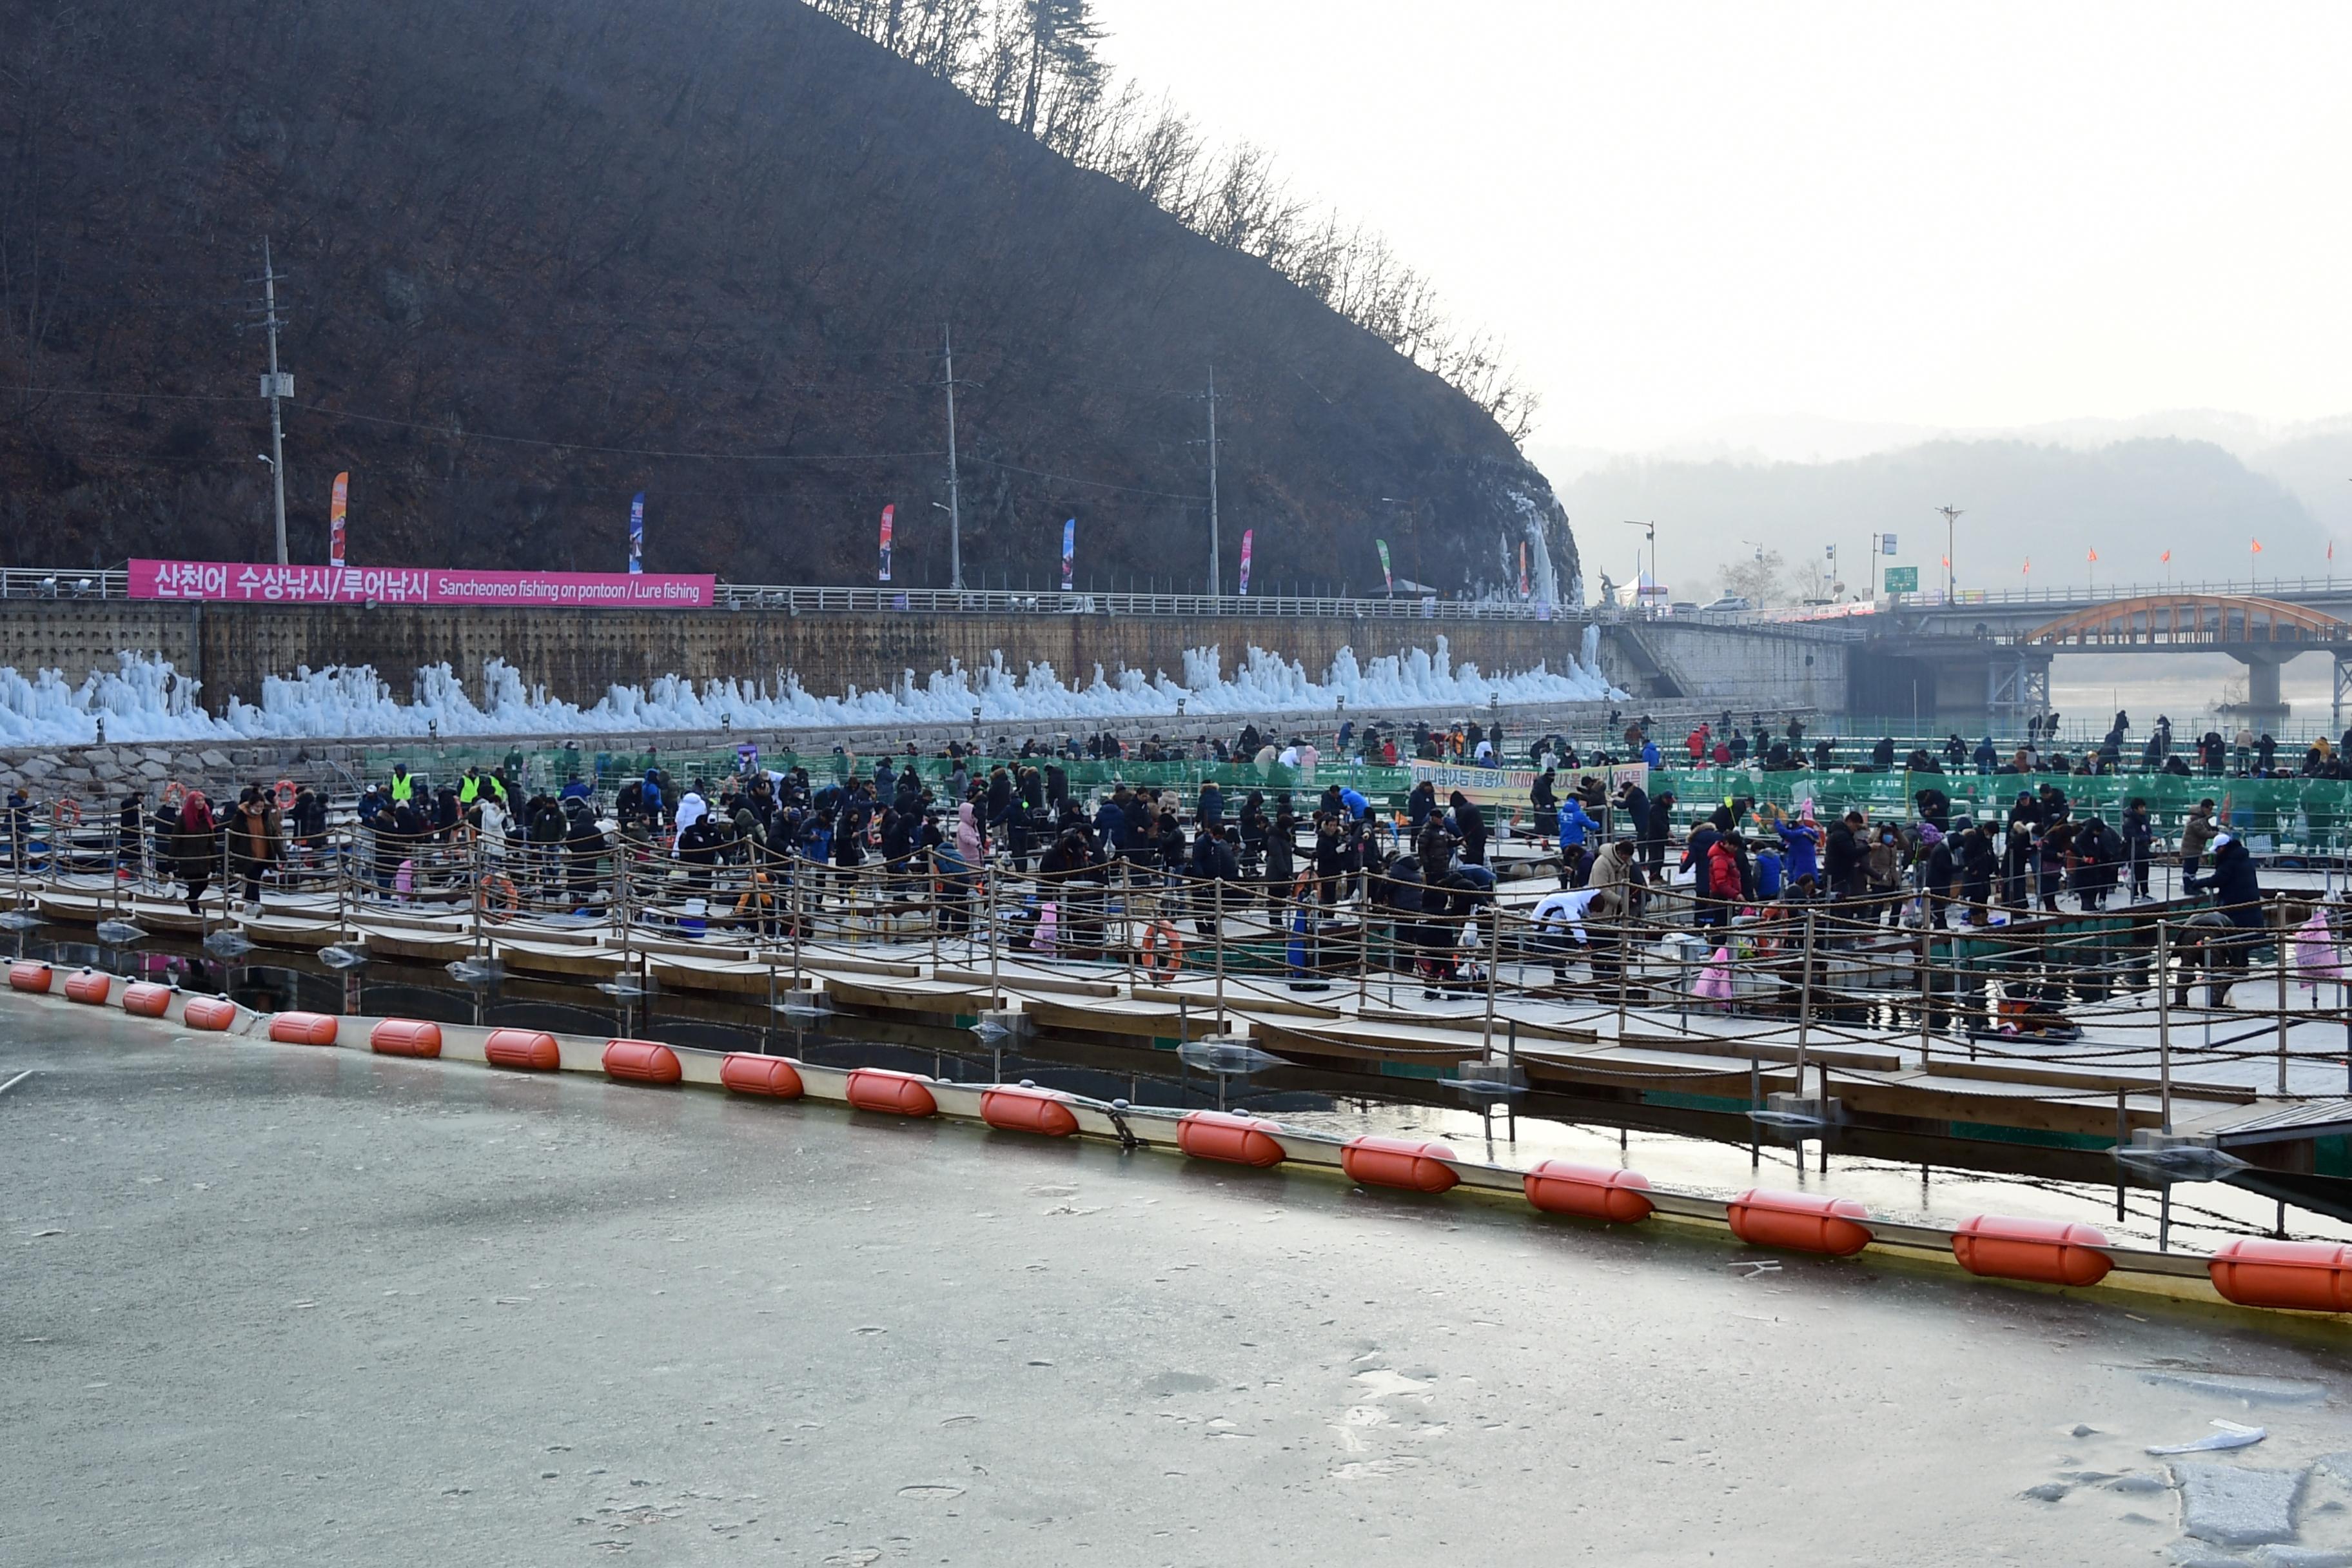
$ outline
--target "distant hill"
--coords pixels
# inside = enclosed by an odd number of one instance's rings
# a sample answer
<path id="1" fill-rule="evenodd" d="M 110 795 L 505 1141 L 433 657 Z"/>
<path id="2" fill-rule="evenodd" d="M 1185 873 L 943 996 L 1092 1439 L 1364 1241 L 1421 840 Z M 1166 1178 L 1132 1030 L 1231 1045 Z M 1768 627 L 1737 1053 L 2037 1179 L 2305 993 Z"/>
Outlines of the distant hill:
<path id="1" fill-rule="evenodd" d="M 1587 469 L 1562 488 L 1561 500 L 1588 534 L 1620 519 L 1657 519 L 1665 584 L 1681 596 L 1712 590 L 1716 567 L 1761 544 L 1809 573 L 1833 542 L 1851 588 L 1863 590 L 1857 565 L 1874 532 L 1895 532 L 1900 554 L 1876 563 L 1917 565 L 1923 586 L 1939 579 L 1947 531 L 1937 505 L 1961 507 L 1955 553 L 1960 587 L 2054 586 L 2085 582 L 2090 549 L 2099 551 L 2098 582 L 2162 583 L 2167 548 L 2175 579 L 2246 577 L 2251 538 L 2264 543 L 2256 569 L 2263 575 L 2326 574 L 2327 530 L 2289 487 L 2208 440 L 2131 439 L 2089 448 L 2014 440 L 1939 440 L 1828 463 L 1612 459 Z M 1621 584 L 1630 580 L 1636 533 L 1621 526 L 1591 565 Z M 2315 474 L 2330 459 L 2325 449 L 2303 458 Z M 2336 563 L 2352 578 L 2352 548 Z"/>
<path id="2" fill-rule="evenodd" d="M 286 270 L 289 527 L 298 559 L 322 560 L 331 476 L 350 469 L 354 561 L 593 569 L 620 565 L 630 496 L 647 494 L 647 566 L 754 580 L 873 582 L 878 512 L 896 504 L 898 583 L 947 582 L 941 324 L 954 324 L 966 574 L 972 582 L 1055 583 L 1063 520 L 1077 517 L 1079 585 L 1202 585 L 1208 549 L 1205 383 L 1215 363 L 1224 588 L 1253 530 L 1258 590 L 1376 585 L 1375 537 L 1391 542 L 1397 574 L 1444 587 L 1516 585 L 1520 541 L 1572 591 L 1576 552 L 1549 488 L 1486 413 L 1259 262 L 1191 233 L 1140 195 L 1073 165 L 914 66 L 789 0 L 320 0 L 160 7 L 132 0 L 0 0 L 12 100 L 0 130 L 0 560 L 80 566 L 155 552 L 260 559 L 268 552 L 268 407 L 253 395 L 264 344 L 247 329 L 264 234 Z"/>

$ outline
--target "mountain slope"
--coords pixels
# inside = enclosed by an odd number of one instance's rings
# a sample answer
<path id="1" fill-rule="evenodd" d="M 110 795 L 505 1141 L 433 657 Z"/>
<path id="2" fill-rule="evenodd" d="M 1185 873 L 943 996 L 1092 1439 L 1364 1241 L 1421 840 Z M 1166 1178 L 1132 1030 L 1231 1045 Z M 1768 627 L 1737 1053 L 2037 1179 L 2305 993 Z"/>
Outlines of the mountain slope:
<path id="1" fill-rule="evenodd" d="M 1780 551 L 1800 574 L 1811 572 L 1831 542 L 1853 591 L 1864 587 L 1856 570 L 1874 533 L 1894 531 L 1901 552 L 1875 564 L 1918 566 L 1923 585 L 1939 580 L 1947 531 L 1938 504 L 1960 506 L 1955 549 L 1960 587 L 2001 589 L 2084 584 L 2096 548 L 2098 583 L 2163 583 L 2168 567 L 2177 581 L 2247 576 L 2251 538 L 2262 539 L 2261 576 L 2326 574 L 2326 532 L 2285 486 L 2209 442 L 2165 439 L 2125 441 L 2088 450 L 2017 441 L 1938 441 L 1838 462 L 1812 464 L 1620 460 L 1579 475 L 1561 493 L 1576 518 L 1658 518 L 1668 586 L 1683 596 L 1713 589 L 1713 566 L 1747 554 L 1752 543 Z M 1633 531 L 1623 529 L 1608 559 L 1593 563 L 1619 584 L 1632 581 Z"/>
<path id="2" fill-rule="evenodd" d="M 873 581 L 877 513 L 898 505 L 898 583 L 947 581 L 940 327 L 954 323 L 967 580 L 1056 583 L 1062 522 L 1077 516 L 1080 585 L 1203 584 L 1208 550 L 1204 384 L 1216 365 L 1223 587 L 1233 588 L 1243 531 L 1255 531 L 1256 586 L 1376 585 L 1375 535 L 1392 542 L 1398 573 L 1449 589 L 1515 579 L 1517 542 L 1532 528 L 1569 592 L 1575 552 L 1549 489 L 1477 407 L 1254 261 L 1203 240 L 1113 181 L 1078 171 L 946 87 L 800 5 L 767 0 L 236 0 L 166 9 L 120 0 L 0 0 L 22 90 L 0 122 L 0 479 L 7 560 L 80 565 L 162 552 L 258 559 L 268 552 L 268 407 L 252 395 L 264 344 L 246 331 L 263 234 L 286 269 L 289 529 L 297 559 L 322 560 L 329 479 L 350 468 L 353 560 L 594 569 L 620 564 L 630 496 L 647 492 L 647 567 L 772 581 Z"/>

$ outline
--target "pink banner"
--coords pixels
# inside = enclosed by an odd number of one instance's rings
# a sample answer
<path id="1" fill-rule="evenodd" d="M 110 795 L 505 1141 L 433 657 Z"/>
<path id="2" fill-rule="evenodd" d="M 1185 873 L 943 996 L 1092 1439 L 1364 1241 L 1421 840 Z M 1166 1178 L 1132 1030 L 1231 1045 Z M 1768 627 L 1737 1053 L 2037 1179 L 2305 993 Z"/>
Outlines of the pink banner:
<path id="1" fill-rule="evenodd" d="M 131 598 L 237 603 L 350 604 L 364 603 L 595 608 L 709 608 L 716 602 L 714 574 L 502 572 L 435 568 L 307 566 L 132 559 L 129 563 L 129 594 Z"/>

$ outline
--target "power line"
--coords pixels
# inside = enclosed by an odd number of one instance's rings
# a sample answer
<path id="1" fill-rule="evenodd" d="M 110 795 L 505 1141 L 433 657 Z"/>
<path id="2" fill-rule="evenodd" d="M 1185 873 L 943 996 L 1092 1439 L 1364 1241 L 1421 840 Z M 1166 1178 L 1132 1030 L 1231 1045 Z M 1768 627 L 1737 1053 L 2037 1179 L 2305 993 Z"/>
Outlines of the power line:
<path id="1" fill-rule="evenodd" d="M 1192 502 L 1205 502 L 1209 498 L 1205 496 L 1183 494 L 1116 484 L 1028 468 L 974 456 L 968 460 L 992 468 L 1061 482 L 1134 494 Z"/>
<path id="2" fill-rule="evenodd" d="M 934 458 L 945 455 L 939 450 L 829 454 L 754 453 L 628 447 L 454 430 L 447 426 L 378 416 L 298 403 L 295 406 L 336 419 L 427 432 L 455 442 L 476 441 L 610 455 L 685 460 L 783 462 L 870 461 Z"/>

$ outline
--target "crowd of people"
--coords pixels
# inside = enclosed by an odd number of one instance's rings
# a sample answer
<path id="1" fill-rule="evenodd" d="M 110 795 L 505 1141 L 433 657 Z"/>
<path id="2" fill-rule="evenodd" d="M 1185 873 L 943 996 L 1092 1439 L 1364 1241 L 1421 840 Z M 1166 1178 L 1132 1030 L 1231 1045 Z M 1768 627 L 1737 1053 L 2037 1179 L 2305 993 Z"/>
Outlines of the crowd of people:
<path id="1" fill-rule="evenodd" d="M 955 741 L 924 768 L 913 747 L 865 763 L 837 747 L 828 764 L 765 769 L 747 745 L 734 772 L 679 783 L 657 759 L 604 795 L 584 773 L 530 789 L 520 755 L 427 784 L 399 764 L 359 795 L 352 856 L 377 893 L 398 899 L 474 879 L 544 907 L 609 909 L 638 868 L 640 897 L 734 898 L 734 914 L 772 933 L 835 900 L 936 898 L 944 931 L 968 931 L 992 867 L 1027 889 L 1007 919 L 1021 941 L 1100 942 L 1108 889 L 1158 885 L 1205 936 L 1223 914 L 1303 910 L 1322 917 L 1354 900 L 1388 923 L 1435 992 L 1475 972 L 1475 922 L 1496 901 L 1488 840 L 1512 812 L 1421 781 L 1392 816 L 1347 783 L 1315 784 L 1322 754 L 1310 736 L 1268 734 L 1251 724 L 1228 740 L 1071 738 L 992 762 Z M 2147 900 L 2158 848 L 2146 799 L 2133 798 L 2114 822 L 2073 805 L 2057 782 L 2019 791 L 2003 817 L 1955 816 L 1944 791 L 1927 783 L 1902 821 L 1760 805 L 1733 791 L 1695 820 L 1684 819 L 1675 790 L 1617 760 L 1664 763 L 1646 715 L 1623 725 L 1622 752 L 1548 733 L 1528 742 L 1530 834 L 1558 857 L 1559 890 L 1536 908 L 1537 927 L 1565 945 L 1587 945 L 1588 930 L 1641 915 L 1661 893 L 1697 928 L 1821 910 L 1848 924 L 1990 924 L 1998 912 L 2057 911 L 2063 893 L 2095 911 L 2117 896 Z M 252 910 L 265 883 L 328 859 L 328 805 L 320 791 L 283 784 L 245 787 L 232 804 L 171 789 L 148 816 L 135 795 L 121 802 L 118 863 L 180 879 L 194 910 L 215 881 Z M 1500 726 L 1468 721 L 1444 727 L 1340 724 L 1333 743 L 1339 760 L 1382 763 L 1400 753 L 1470 768 L 1501 766 Z M 1832 765 L 1836 751 L 1792 715 L 1777 734 L 1726 715 L 1691 727 L 1675 761 L 1700 767 Z M 2185 890 L 2214 890 L 2233 926 L 2260 898 L 2252 861 L 2209 797 L 2190 811 L 2179 842 Z M 1089 805 L 1067 782 L 1074 762 L 1252 762 L 1264 788 L 1113 784 Z M 1929 778 L 1965 759 L 1987 772 L 2050 772 L 2037 724 L 2007 761 L 1952 736 L 1937 754 L 1915 750 L 1906 766 Z M 2161 720 L 2141 756 L 2169 772 L 2182 763 Z M 2266 737 L 2240 737 L 2244 766 L 2268 768 Z M 2095 766 L 2118 757 L 2128 719 L 2119 712 Z M 2323 739 L 2309 748 L 2306 766 L 2336 767 L 2337 751 Z M 7 802 L 11 843 L 22 848 L 22 792 Z M 1891 765 L 1893 742 L 1882 738 L 1862 768 Z M 2219 737 L 2207 735 L 2196 753 L 2211 763 Z"/>

